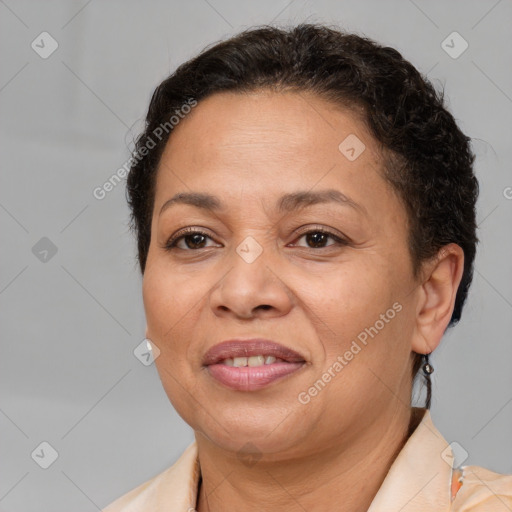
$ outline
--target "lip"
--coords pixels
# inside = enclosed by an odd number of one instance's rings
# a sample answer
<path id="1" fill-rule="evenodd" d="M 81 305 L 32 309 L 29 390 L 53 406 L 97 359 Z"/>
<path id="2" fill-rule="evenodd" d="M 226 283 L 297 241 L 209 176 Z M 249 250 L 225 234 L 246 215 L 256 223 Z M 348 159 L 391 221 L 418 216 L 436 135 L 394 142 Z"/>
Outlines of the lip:
<path id="1" fill-rule="evenodd" d="M 261 354 L 274 356 L 290 363 L 299 362 L 305 362 L 305 358 L 295 351 L 273 341 L 259 338 L 245 340 L 237 339 L 224 341 L 214 346 L 207 351 L 203 359 L 203 365 L 207 366 L 218 363 L 224 359 L 238 357 L 248 357 Z"/>
<path id="2" fill-rule="evenodd" d="M 214 346 L 207 351 L 203 359 L 203 364 L 208 370 L 209 375 L 225 386 L 238 391 L 254 391 L 265 387 L 295 372 L 304 366 L 306 360 L 301 354 L 274 341 L 259 338 L 246 340 L 227 340 Z M 248 357 L 262 354 L 273 356 L 282 360 L 271 364 L 253 367 L 233 367 L 222 363 L 223 360 L 238 357 Z"/>

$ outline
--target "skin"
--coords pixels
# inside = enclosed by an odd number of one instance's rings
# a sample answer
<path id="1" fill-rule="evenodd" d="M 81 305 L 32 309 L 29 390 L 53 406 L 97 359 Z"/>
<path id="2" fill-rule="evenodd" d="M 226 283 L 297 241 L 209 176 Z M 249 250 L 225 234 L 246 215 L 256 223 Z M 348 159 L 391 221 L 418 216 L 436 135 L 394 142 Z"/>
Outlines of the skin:
<path id="1" fill-rule="evenodd" d="M 202 476 L 198 511 L 241 510 L 329 510 L 333 499 L 350 511 L 366 511 L 397 454 L 421 417 L 411 416 L 411 352 L 429 353 L 437 347 L 451 316 L 463 268 L 463 250 L 455 244 L 446 245 L 437 257 L 425 263 L 420 279 L 414 279 L 407 241 L 407 214 L 398 196 L 383 178 L 380 149 L 361 121 L 357 110 L 338 107 L 310 93 L 260 91 L 248 94 L 219 93 L 202 100 L 174 130 L 163 154 L 157 174 L 151 241 L 143 282 L 143 296 L 147 322 L 147 336 L 161 351 L 155 362 L 166 393 L 179 414 L 195 431 Z M 297 372 L 258 391 L 235 391 L 215 382 L 201 363 L 206 350 L 226 339 L 260 337 L 277 341 L 301 353 L 307 363 Z M 366 328 L 372 326 L 397 302 L 402 308 L 307 405 L 299 402 L 298 394 L 308 390 Z M 283 193 L 334 189 L 350 197 L 359 208 L 330 202 L 282 214 L 274 206 Z M 206 192 L 218 196 L 225 208 L 214 213 L 185 203 L 172 205 L 159 215 L 163 204 L 178 192 Z M 235 250 L 248 235 L 256 240 L 263 251 L 256 260 L 248 264 Z M 367 148 L 352 162 L 337 147 L 350 134 L 355 134 Z M 170 252 L 164 248 L 170 237 L 187 226 L 206 231 L 208 238 L 184 238 Z M 350 241 L 339 246 L 330 236 L 319 241 L 303 233 L 320 227 Z"/>

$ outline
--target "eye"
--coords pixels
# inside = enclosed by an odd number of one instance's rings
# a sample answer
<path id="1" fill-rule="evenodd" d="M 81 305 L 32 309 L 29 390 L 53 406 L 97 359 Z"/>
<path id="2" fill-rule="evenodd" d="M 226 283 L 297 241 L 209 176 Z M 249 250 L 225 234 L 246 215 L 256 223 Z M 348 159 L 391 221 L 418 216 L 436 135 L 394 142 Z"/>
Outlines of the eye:
<path id="1" fill-rule="evenodd" d="M 206 239 L 211 238 L 207 233 L 193 228 L 188 228 L 181 231 L 169 239 L 164 248 L 169 251 L 175 248 L 186 250 L 193 250 L 206 248 L 205 243 Z M 185 242 L 180 245 L 181 242 Z"/>
<path id="2" fill-rule="evenodd" d="M 206 232 L 193 228 L 188 228 L 179 232 L 168 240 L 164 248 L 169 251 L 176 248 L 183 250 L 194 250 L 207 248 L 206 240 L 211 238 Z M 334 245 L 342 246 L 343 245 L 348 245 L 348 241 L 337 235 L 329 231 L 322 228 L 316 228 L 303 232 L 300 236 L 298 240 L 305 237 L 307 245 L 303 247 L 320 249 Z M 328 245 L 324 244 L 330 238 L 335 242 Z"/>
<path id="3" fill-rule="evenodd" d="M 305 237 L 306 241 L 306 247 L 311 248 L 322 248 L 329 247 L 333 245 L 348 245 L 348 241 L 337 235 L 333 233 L 322 228 L 317 228 L 304 232 L 300 235 L 299 240 Z M 333 239 L 334 243 L 327 245 L 324 244 L 329 238 Z"/>

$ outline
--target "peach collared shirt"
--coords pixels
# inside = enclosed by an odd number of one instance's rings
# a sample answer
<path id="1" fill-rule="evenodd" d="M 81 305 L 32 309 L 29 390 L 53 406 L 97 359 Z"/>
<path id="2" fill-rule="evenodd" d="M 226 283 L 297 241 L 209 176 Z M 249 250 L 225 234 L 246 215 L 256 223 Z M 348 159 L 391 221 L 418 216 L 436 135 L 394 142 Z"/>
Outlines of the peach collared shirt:
<path id="1" fill-rule="evenodd" d="M 463 466 L 459 469 L 453 468 L 454 456 L 450 446 L 433 424 L 429 410 L 425 410 L 422 420 L 407 441 L 392 465 L 367 512 L 512 512 L 512 475 L 499 474 L 478 466 Z M 102 512 L 193 512 L 196 504 L 200 471 L 196 443 L 192 442 L 185 450 L 174 465 L 119 498 L 105 508 Z"/>

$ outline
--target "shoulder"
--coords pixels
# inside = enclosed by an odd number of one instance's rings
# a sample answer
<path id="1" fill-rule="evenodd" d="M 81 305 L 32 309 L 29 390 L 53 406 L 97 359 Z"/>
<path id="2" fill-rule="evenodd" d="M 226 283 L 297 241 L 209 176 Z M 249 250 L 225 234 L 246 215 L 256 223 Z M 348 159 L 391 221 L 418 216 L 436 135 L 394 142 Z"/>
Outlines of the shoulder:
<path id="1" fill-rule="evenodd" d="M 512 475 L 496 473 L 483 467 L 475 466 L 462 466 L 462 484 L 452 504 L 451 512 L 508 512 L 512 511 Z"/>
<path id="2" fill-rule="evenodd" d="M 148 498 L 156 492 L 162 481 L 167 479 L 172 466 L 121 496 L 111 503 L 106 508 L 102 508 L 102 512 L 137 512 L 145 510 L 147 507 Z"/>
<path id="3" fill-rule="evenodd" d="M 175 511 L 176 510 L 185 511 L 194 507 L 197 495 L 197 486 L 200 472 L 197 457 L 197 447 L 195 442 L 189 445 L 174 464 L 155 476 L 126 493 L 104 508 L 101 512 L 153 512 L 161 510 Z"/>

